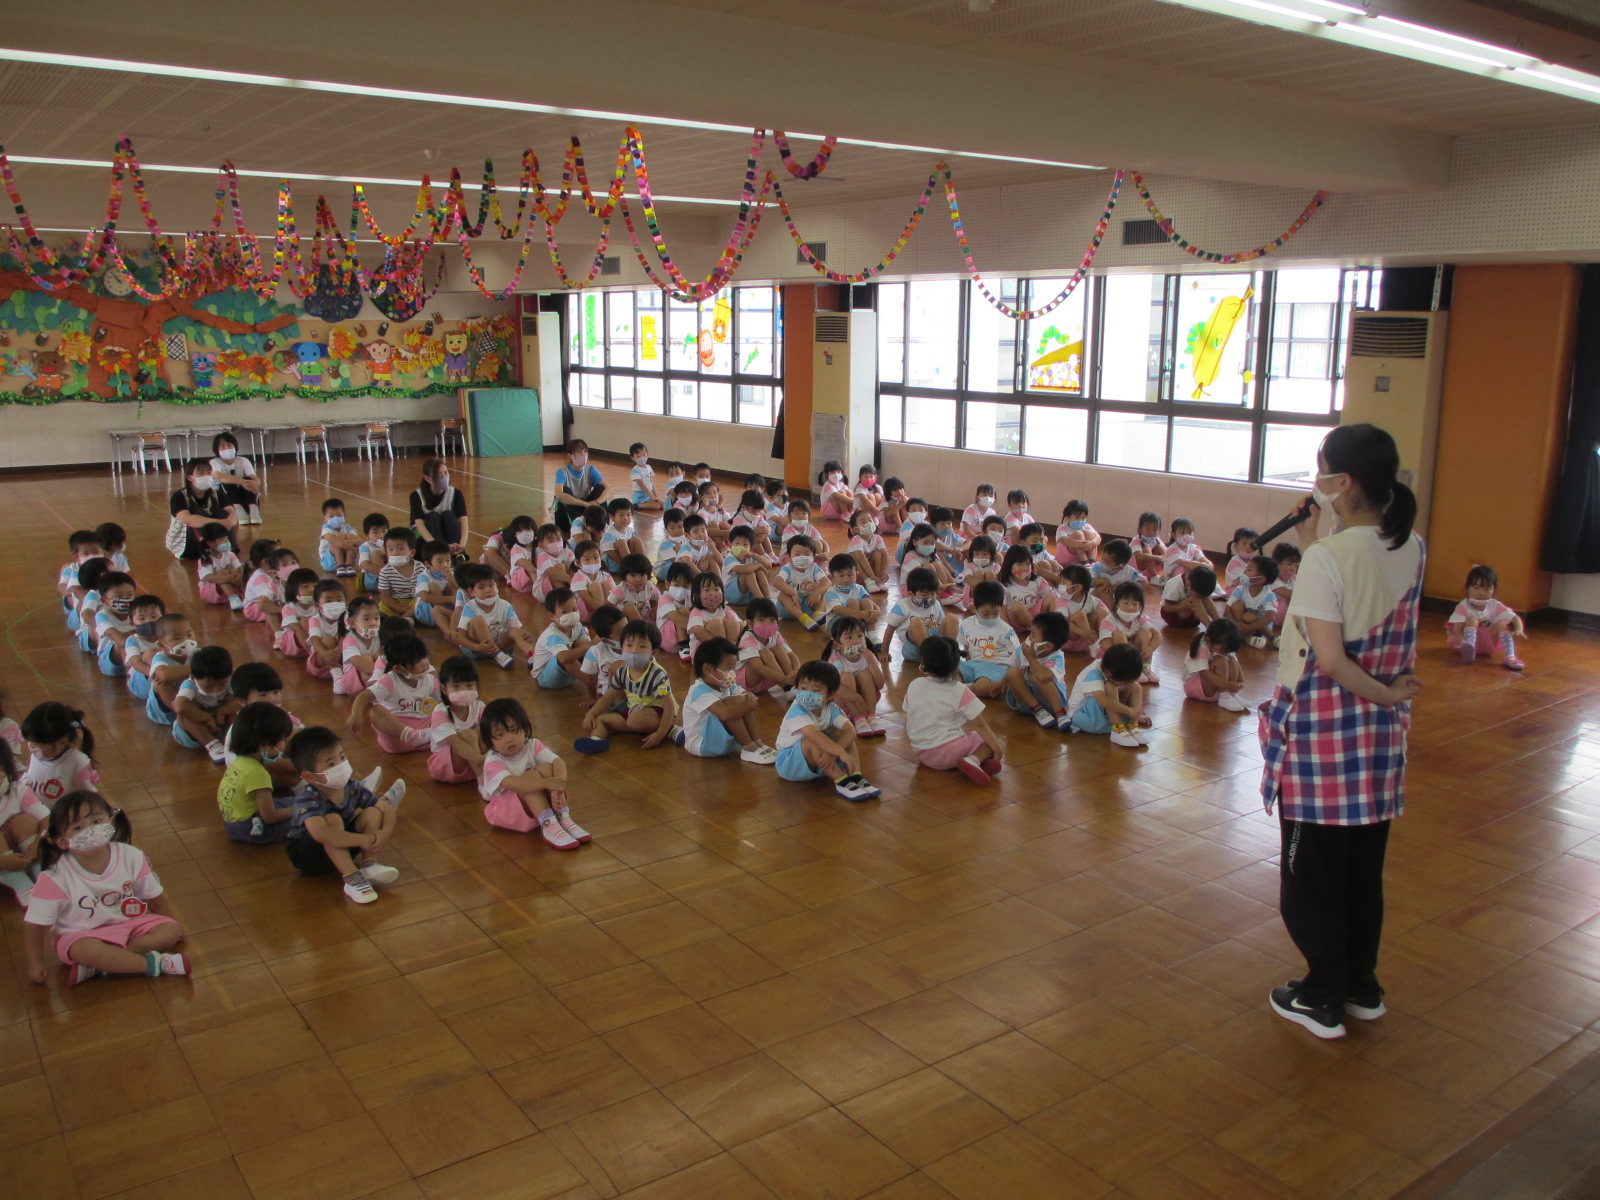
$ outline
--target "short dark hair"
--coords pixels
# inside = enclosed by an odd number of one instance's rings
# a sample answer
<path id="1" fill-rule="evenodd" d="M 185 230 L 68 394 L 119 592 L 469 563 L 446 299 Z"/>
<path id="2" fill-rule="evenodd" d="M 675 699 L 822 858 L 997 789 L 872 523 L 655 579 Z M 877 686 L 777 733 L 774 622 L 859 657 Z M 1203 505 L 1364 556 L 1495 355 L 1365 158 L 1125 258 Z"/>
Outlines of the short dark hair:
<path id="1" fill-rule="evenodd" d="M 544 606 L 548 612 L 553 614 L 559 607 L 573 599 L 574 594 L 570 588 L 565 586 L 557 586 L 552 588 L 543 599 Z"/>
<path id="2" fill-rule="evenodd" d="M 796 675 L 796 683 L 814 682 L 822 685 L 830 696 L 838 690 L 841 681 L 838 669 L 831 664 L 821 660 L 812 660 L 801 665 Z"/>
<path id="3" fill-rule="evenodd" d="M 367 515 L 363 520 L 363 531 L 369 533 L 373 530 L 379 528 L 387 529 L 390 525 L 388 518 L 382 513 L 374 512 Z"/>
<path id="4" fill-rule="evenodd" d="M 1132 559 L 1132 550 L 1130 545 L 1125 539 L 1113 539 L 1104 543 L 1102 547 L 1102 552 L 1119 566 L 1127 564 Z"/>
<path id="5" fill-rule="evenodd" d="M 469 591 L 481 582 L 495 580 L 495 571 L 486 564 L 478 563 L 470 563 L 462 566 L 457 574 L 457 580 L 463 590 Z"/>
<path id="6" fill-rule="evenodd" d="M 481 742 L 485 751 L 491 748 L 492 732 L 496 726 L 504 730 L 521 732 L 530 739 L 533 735 L 532 722 L 524 706 L 513 697 L 501 697 L 489 702 L 480 717 L 479 730 Z"/>
<path id="7" fill-rule="evenodd" d="M 972 592 L 972 597 L 974 608 L 990 605 L 1004 607 L 1005 601 L 1005 591 L 1003 585 L 994 580 L 986 580 L 974 585 Z"/>
<path id="8" fill-rule="evenodd" d="M 947 680 L 955 674 L 959 663 L 959 648 L 953 639 L 940 635 L 925 637 L 920 647 L 920 657 L 922 670 L 928 675 Z"/>
<path id="9" fill-rule="evenodd" d="M 652 647 L 652 651 L 660 648 L 661 642 L 661 635 L 660 631 L 653 621 L 641 619 L 629 621 L 623 628 L 618 639 L 619 645 L 631 638 L 638 637 L 646 639 Z"/>
<path id="10" fill-rule="evenodd" d="M 225 647 L 213 645 L 199 648 L 191 656 L 188 663 L 191 677 L 197 679 L 225 679 L 231 677 L 234 664 L 230 653 Z"/>
<path id="11" fill-rule="evenodd" d="M 1032 619 L 1032 625 L 1040 631 L 1044 639 L 1058 649 L 1066 645 L 1072 638 L 1070 622 L 1064 614 L 1058 611 L 1051 610 L 1039 613 Z"/>
<path id="12" fill-rule="evenodd" d="M 1252 558 L 1251 564 L 1261 576 L 1265 583 L 1270 584 L 1277 581 L 1281 573 L 1279 563 L 1272 556 L 1259 554 Z M 102 587 L 106 586 L 102 582 Z"/>
<path id="13" fill-rule="evenodd" d="M 733 642 L 725 638 L 714 637 L 700 643 L 693 657 L 693 667 L 696 678 L 700 677 L 707 666 L 714 666 L 728 658 L 737 656 L 738 648 Z"/>
<path id="14" fill-rule="evenodd" d="M 245 700 L 251 692 L 262 692 L 279 691 L 284 687 L 282 678 L 273 666 L 267 663 L 251 661 L 239 665 L 232 675 L 229 687 L 232 694 L 241 700 Z"/>
<path id="15" fill-rule="evenodd" d="M 830 573 L 847 569 L 854 570 L 857 565 L 853 556 L 847 553 L 834 554 L 829 561 L 828 566 Z"/>
<path id="16" fill-rule="evenodd" d="M 619 565 L 622 576 L 634 574 L 650 577 L 653 571 L 653 567 L 649 558 L 643 554 L 631 553 L 622 558 Z"/>
<path id="17" fill-rule="evenodd" d="M 290 738 L 293 733 L 293 725 L 288 713 L 279 706 L 270 702 L 256 701 L 243 706 L 235 717 L 229 732 L 229 746 L 235 755 L 253 755 L 263 748 Z"/>
<path id="18" fill-rule="evenodd" d="M 342 738 L 333 730 L 325 726 L 308 726 L 295 733 L 290 740 L 287 752 L 295 768 L 302 773 L 310 773 L 316 770 L 316 762 L 326 751 L 342 747 Z"/>
<path id="19" fill-rule="evenodd" d="M 631 512 L 633 508 L 631 500 L 626 497 L 616 497 L 607 503 L 605 507 L 608 514 L 613 516 L 619 512 L 627 511 Z"/>
<path id="20" fill-rule="evenodd" d="M 907 575 L 905 581 L 905 592 L 938 591 L 938 578 L 932 569 L 925 567 L 918 567 L 911 570 Z"/>
<path id="21" fill-rule="evenodd" d="M 1187 573 L 1187 580 L 1191 592 L 1198 592 L 1209 597 L 1216 591 L 1217 581 L 1214 569 L 1203 566 L 1196 566 Z"/>
<path id="22" fill-rule="evenodd" d="M 610 604 L 603 604 L 594 609 L 591 615 L 590 625 L 597 636 L 604 637 L 608 636 L 618 623 L 626 620 L 626 616 L 620 608 Z"/>
<path id="23" fill-rule="evenodd" d="M 1107 648 L 1101 660 L 1102 670 L 1105 677 L 1114 682 L 1132 682 L 1140 678 L 1143 673 L 1143 662 L 1138 649 L 1132 643 L 1119 643 Z"/>
<path id="24" fill-rule="evenodd" d="M 384 657 L 390 670 L 398 666 L 404 667 L 428 658 L 427 647 L 415 633 L 397 633 L 383 644 Z"/>

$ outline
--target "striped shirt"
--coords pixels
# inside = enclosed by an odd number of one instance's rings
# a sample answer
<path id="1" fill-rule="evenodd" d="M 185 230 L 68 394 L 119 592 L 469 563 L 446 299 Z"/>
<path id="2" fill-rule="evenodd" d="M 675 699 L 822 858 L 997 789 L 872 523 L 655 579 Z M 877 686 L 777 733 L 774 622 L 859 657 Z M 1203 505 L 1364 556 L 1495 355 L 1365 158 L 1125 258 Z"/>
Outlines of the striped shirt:
<path id="1" fill-rule="evenodd" d="M 397 600 L 404 602 L 413 599 L 417 587 L 418 577 L 423 571 L 412 561 L 410 573 L 403 572 L 392 564 L 386 563 L 378 573 L 378 591 L 392 595 Z"/>

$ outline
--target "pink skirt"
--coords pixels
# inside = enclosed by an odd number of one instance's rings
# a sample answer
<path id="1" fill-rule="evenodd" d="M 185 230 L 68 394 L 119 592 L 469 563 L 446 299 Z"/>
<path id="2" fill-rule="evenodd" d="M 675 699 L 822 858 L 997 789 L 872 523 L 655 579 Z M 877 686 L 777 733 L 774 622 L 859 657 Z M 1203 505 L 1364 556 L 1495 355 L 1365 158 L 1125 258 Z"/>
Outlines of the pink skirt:
<path id="1" fill-rule="evenodd" d="M 776 686 L 772 680 L 759 677 L 748 670 L 748 664 L 738 666 L 736 673 L 736 679 L 739 685 L 752 693 L 759 694 L 774 690 Z"/>
<path id="2" fill-rule="evenodd" d="M 366 681 L 360 674 L 355 666 L 353 664 L 344 666 L 332 676 L 333 682 L 333 694 L 353 697 L 359 694 L 366 687 Z"/>
<path id="3" fill-rule="evenodd" d="M 125 948 L 129 941 L 161 925 L 169 923 L 176 924 L 170 917 L 148 912 L 142 915 L 100 926 L 92 930 L 63 932 L 55 938 L 54 947 L 57 957 L 63 964 L 72 965 L 74 960 L 70 956 L 70 949 L 77 942 L 86 938 Z"/>
<path id="4" fill-rule="evenodd" d="M 1079 637 L 1070 639 L 1062 648 L 1065 652 L 1074 653 L 1084 653 L 1090 651 L 1091 645 L 1087 639 Z"/>
<path id="5" fill-rule="evenodd" d="M 244 616 L 251 621 L 265 623 L 268 618 L 259 601 L 251 601 L 244 606 L 243 611 Z"/>
<path id="6" fill-rule="evenodd" d="M 507 584 L 515 591 L 525 594 L 530 593 L 532 589 L 532 579 L 525 565 L 520 565 L 507 576 Z"/>
<path id="7" fill-rule="evenodd" d="M 485 817 L 489 824 L 497 828 L 526 833 L 538 829 L 538 822 L 530 815 L 517 794 L 508 790 L 503 790 L 490 797 L 485 806 Z"/>
<path id="8" fill-rule="evenodd" d="M 1204 681 L 1199 673 L 1185 676 L 1183 691 L 1188 698 L 1207 703 L 1216 703 L 1219 693 L 1207 694 L 1204 689 Z"/>
<path id="9" fill-rule="evenodd" d="M 304 657 L 307 653 L 306 648 L 295 638 L 292 625 L 284 625 L 274 640 L 274 649 L 290 657 Z"/>
<path id="10" fill-rule="evenodd" d="M 959 762 L 966 757 L 981 754 L 982 758 L 989 757 L 986 744 L 981 734 L 974 732 L 968 732 L 949 742 L 924 750 L 917 751 L 917 760 L 920 765 L 937 770 L 954 770 Z"/>
<path id="11" fill-rule="evenodd" d="M 225 605 L 229 603 L 229 596 L 217 585 L 207 581 L 200 581 L 198 587 L 199 595 L 205 603 L 212 605 Z"/>
<path id="12" fill-rule="evenodd" d="M 680 634 L 677 625 L 669 619 L 658 620 L 658 627 L 661 637 L 661 646 L 663 650 L 676 652 L 680 644 Z"/>
<path id="13" fill-rule="evenodd" d="M 448 783 L 463 783 L 470 782 L 476 777 L 471 768 L 457 765 L 455 755 L 449 747 L 445 746 L 431 753 L 427 761 L 430 777 L 436 781 Z"/>
<path id="14" fill-rule="evenodd" d="M 376 739 L 381 749 L 390 754 L 402 754 L 425 749 L 426 745 L 415 745 L 406 743 L 380 729 L 375 729 Z M 396 715 L 395 719 L 408 728 L 426 730 L 430 723 L 428 718 L 420 717 L 405 717 Z"/>
<path id="15" fill-rule="evenodd" d="M 543 599 L 553 590 L 554 584 L 548 571 L 534 582 L 531 593 L 536 599 Z"/>
<path id="16" fill-rule="evenodd" d="M 325 665 L 313 654 L 307 654 L 305 658 L 305 667 L 308 674 L 317 679 L 332 680 L 334 675 L 333 669 Z"/>
<path id="17" fill-rule="evenodd" d="M 838 502 L 833 498 L 831 498 L 820 506 L 821 512 L 824 517 L 840 520 L 847 520 L 851 514 L 853 507 Z"/>

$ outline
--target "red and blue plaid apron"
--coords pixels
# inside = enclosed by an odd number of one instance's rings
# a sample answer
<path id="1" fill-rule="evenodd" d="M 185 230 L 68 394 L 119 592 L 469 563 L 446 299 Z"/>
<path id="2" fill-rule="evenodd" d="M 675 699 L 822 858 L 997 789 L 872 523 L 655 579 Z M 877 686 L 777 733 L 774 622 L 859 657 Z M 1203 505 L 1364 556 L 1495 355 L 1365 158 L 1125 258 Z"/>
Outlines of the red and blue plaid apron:
<path id="1" fill-rule="evenodd" d="M 1319 668 L 1308 641 L 1303 672 L 1293 689 L 1279 684 L 1271 700 L 1261 704 L 1259 730 L 1264 762 L 1262 795 L 1269 814 L 1277 803 L 1283 820 L 1339 825 L 1370 824 L 1392 819 L 1402 812 L 1407 732 L 1411 723 L 1409 702 L 1386 708 L 1344 689 Z M 1345 653 L 1369 674 L 1387 685 L 1414 670 L 1424 558 L 1420 558 L 1416 580 L 1386 620 L 1358 640 L 1345 643 Z"/>

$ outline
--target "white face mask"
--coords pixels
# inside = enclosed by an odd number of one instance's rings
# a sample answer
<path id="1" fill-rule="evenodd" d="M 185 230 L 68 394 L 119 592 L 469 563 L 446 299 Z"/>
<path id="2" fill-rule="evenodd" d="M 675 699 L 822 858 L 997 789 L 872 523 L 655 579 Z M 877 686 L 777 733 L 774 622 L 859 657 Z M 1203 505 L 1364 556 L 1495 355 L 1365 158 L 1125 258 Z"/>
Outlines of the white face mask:
<path id="1" fill-rule="evenodd" d="M 597 563 L 587 563 L 580 566 L 580 572 L 591 577 L 598 575 L 601 570 L 601 565 Z"/>
<path id="2" fill-rule="evenodd" d="M 528 530 L 518 531 L 514 538 L 519 545 L 527 546 L 532 544 L 537 536 L 536 531 Z"/>
<path id="3" fill-rule="evenodd" d="M 1141 610 L 1136 608 L 1132 609 L 1124 607 L 1119 609 L 1119 614 L 1125 622 L 1135 620 L 1140 614 Z"/>
<path id="4" fill-rule="evenodd" d="M 498 596 L 492 596 L 485 598 L 474 597 L 474 602 L 480 609 L 486 612 L 493 610 L 498 600 Z"/>
<path id="5" fill-rule="evenodd" d="M 319 605 L 319 611 L 325 619 L 332 621 L 344 614 L 347 606 L 342 602 L 330 602 Z"/>
<path id="6" fill-rule="evenodd" d="M 199 646 L 197 640 L 191 638 L 182 641 L 174 645 L 168 652 L 171 656 L 180 660 L 186 660 Z"/>
<path id="7" fill-rule="evenodd" d="M 875 522 L 869 519 L 861 523 L 859 527 L 861 536 L 866 537 L 870 537 L 875 534 L 877 527 Z"/>
<path id="8" fill-rule="evenodd" d="M 837 472 L 833 472 L 828 475 L 828 481 L 836 484 L 842 482 L 842 474 Z"/>
<path id="9" fill-rule="evenodd" d="M 792 522 L 792 526 L 795 530 L 803 532 L 809 528 L 809 523 L 807 519 L 803 517 L 795 517 Z"/>
<path id="10" fill-rule="evenodd" d="M 343 789 L 349 781 L 353 773 L 352 764 L 347 760 L 340 763 L 323 773 L 322 780 L 324 786 L 336 789 Z"/>
<path id="11" fill-rule="evenodd" d="M 386 556 L 389 564 L 398 567 L 403 565 L 409 561 L 410 556 L 403 554 L 391 554 Z"/>
<path id="12" fill-rule="evenodd" d="M 1334 478 L 1338 473 L 1329 473 L 1316 476 L 1313 486 L 1312 495 L 1314 502 L 1324 511 L 1331 512 L 1336 498 L 1336 494 L 1325 492 L 1318 486 L 1323 478 Z"/>
<path id="13" fill-rule="evenodd" d="M 72 834 L 68 840 L 68 847 L 74 852 L 90 852 L 101 849 L 110 843 L 115 838 L 115 825 L 105 820 L 85 827 Z"/>
<path id="14" fill-rule="evenodd" d="M 988 556 L 975 556 L 972 560 L 973 566 L 979 568 L 988 568 L 993 560 Z"/>
<path id="15" fill-rule="evenodd" d="M 797 554 L 792 556 L 791 561 L 792 566 L 801 571 L 807 570 L 812 566 L 813 560 L 812 556 Z"/>
<path id="16" fill-rule="evenodd" d="M 460 707 L 466 707 L 476 700 L 478 692 L 474 689 L 467 689 L 463 690 L 453 690 L 447 693 L 447 698 L 451 704 Z"/>
<path id="17" fill-rule="evenodd" d="M 1041 657 L 1049 655 L 1053 649 L 1049 643 L 1035 641 L 1030 644 L 1035 655 Z"/>
<path id="18" fill-rule="evenodd" d="M 926 523 L 926 512 L 922 510 L 909 510 L 907 516 L 907 520 L 913 524 L 919 524 Z"/>
<path id="19" fill-rule="evenodd" d="M 214 478 L 209 475 L 193 477 L 191 481 L 193 488 L 197 491 L 203 492 L 211 490 L 214 485 Z"/>
<path id="20" fill-rule="evenodd" d="M 571 611 L 562 615 L 557 622 L 561 627 L 571 632 L 581 627 L 582 622 L 580 614 L 575 611 Z"/>
<path id="21" fill-rule="evenodd" d="M 219 450 L 219 458 L 225 462 L 233 462 L 237 456 L 237 450 L 231 447 L 224 447 Z"/>
<path id="22" fill-rule="evenodd" d="M 689 595 L 689 588 L 679 585 L 677 586 L 672 586 L 667 589 L 669 596 L 675 601 L 681 603 L 687 600 Z"/>

